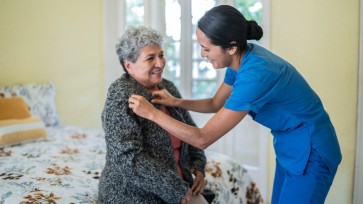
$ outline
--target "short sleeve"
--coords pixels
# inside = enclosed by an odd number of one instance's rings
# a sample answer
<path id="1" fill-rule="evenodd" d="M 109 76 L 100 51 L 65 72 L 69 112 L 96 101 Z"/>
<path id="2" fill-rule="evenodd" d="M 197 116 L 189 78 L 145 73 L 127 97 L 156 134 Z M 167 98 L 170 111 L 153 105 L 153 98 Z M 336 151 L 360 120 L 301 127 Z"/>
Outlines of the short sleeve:
<path id="1" fill-rule="evenodd" d="M 248 81 L 238 82 L 233 85 L 231 94 L 230 96 L 227 100 L 225 104 L 225 108 L 233 110 L 238 111 L 250 110 L 256 112 L 264 105 L 262 104 L 258 104 L 259 99 L 263 96 L 266 91 L 266 87 L 265 87 L 260 83 L 257 81 L 250 81 L 252 80 Z"/>
<path id="2" fill-rule="evenodd" d="M 232 86 L 234 83 L 236 78 L 237 72 L 232 69 L 228 67 L 225 74 L 224 82 L 229 85 Z"/>
<path id="3" fill-rule="evenodd" d="M 278 83 L 280 77 L 279 74 L 268 69 L 262 66 L 249 69 L 242 72 L 238 72 L 234 83 L 232 87 L 232 91 L 230 96 L 225 103 L 224 107 L 231 110 L 240 111 L 250 110 L 256 113 L 268 102 L 270 101 L 280 86 L 276 84 Z"/>

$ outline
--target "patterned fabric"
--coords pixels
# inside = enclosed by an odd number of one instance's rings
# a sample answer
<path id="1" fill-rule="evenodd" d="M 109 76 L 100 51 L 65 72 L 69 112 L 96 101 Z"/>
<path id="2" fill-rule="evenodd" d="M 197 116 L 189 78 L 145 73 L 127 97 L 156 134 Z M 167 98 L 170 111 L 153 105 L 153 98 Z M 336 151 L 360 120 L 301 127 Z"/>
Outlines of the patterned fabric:
<path id="1" fill-rule="evenodd" d="M 38 116 L 42 119 L 46 126 L 57 126 L 59 123 L 59 118 L 56 110 L 55 99 L 55 85 L 52 83 L 48 83 L 40 84 L 32 83 L 30 84 L 19 84 L 8 86 L 0 87 L 0 95 L 4 95 L 6 97 L 14 96 L 14 95 L 22 97 L 26 102 L 30 109 L 33 115 Z"/>
<path id="2" fill-rule="evenodd" d="M 14 146 L 10 147 L 0 148 L 0 203 L 9 204 L 13 204 L 22 202 L 37 203 L 95 203 L 97 198 L 98 184 L 98 179 L 104 164 L 105 152 L 105 145 L 103 133 L 96 131 L 91 131 L 69 126 L 67 127 L 47 127 L 48 139 Z"/>
<path id="3" fill-rule="evenodd" d="M 87 204 L 96 203 L 98 194 L 98 186 L 100 174 L 105 162 L 105 156 L 106 148 L 104 135 L 102 131 L 91 130 L 70 126 L 61 126 L 57 127 L 47 127 L 49 137 L 45 140 L 22 144 L 10 147 L 0 148 L 0 204 L 29 203 L 36 203 L 40 204 L 53 203 L 76 203 Z M 247 171 L 229 157 L 212 152 L 206 151 L 207 160 L 209 161 L 206 168 L 206 181 L 208 186 L 216 193 L 216 197 L 213 203 L 217 204 L 252 203 L 262 203 L 258 191 Z"/>
<path id="4" fill-rule="evenodd" d="M 212 204 L 237 204 L 241 203 L 254 204 L 260 204 L 264 202 L 258 188 L 255 183 L 249 175 L 246 169 L 241 165 L 231 158 L 223 154 L 217 152 L 211 151 L 205 151 L 208 160 L 206 170 L 206 186 L 214 192 L 215 192 L 216 196 Z"/>

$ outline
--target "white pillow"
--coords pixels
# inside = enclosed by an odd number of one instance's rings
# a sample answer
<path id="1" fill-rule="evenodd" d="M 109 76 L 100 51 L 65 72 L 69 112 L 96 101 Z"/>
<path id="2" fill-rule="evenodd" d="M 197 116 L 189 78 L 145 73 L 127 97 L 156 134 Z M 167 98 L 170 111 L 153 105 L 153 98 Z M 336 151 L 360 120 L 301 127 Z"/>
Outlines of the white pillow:
<path id="1" fill-rule="evenodd" d="M 55 97 L 55 85 L 51 82 L 49 83 L 39 84 L 35 83 L 25 84 L 18 84 L 2 87 L 0 87 L 0 95 L 3 94 L 7 97 L 14 95 L 14 94 L 24 99 L 33 115 L 40 117 L 46 126 L 59 126 L 59 117 L 56 110 Z"/>

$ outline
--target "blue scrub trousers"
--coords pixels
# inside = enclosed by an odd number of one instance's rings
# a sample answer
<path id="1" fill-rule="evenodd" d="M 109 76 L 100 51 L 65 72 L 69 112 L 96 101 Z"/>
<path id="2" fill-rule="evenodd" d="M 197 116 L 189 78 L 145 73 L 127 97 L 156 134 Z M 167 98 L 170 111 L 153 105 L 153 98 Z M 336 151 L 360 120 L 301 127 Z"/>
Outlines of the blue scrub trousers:
<path id="1" fill-rule="evenodd" d="M 336 173 L 337 169 L 330 171 L 316 150 L 312 149 L 306 168 L 303 174 L 299 175 L 293 174 L 281 166 L 277 160 L 276 163 L 276 168 L 273 189 L 271 204 L 323 204 L 327 195 Z"/>

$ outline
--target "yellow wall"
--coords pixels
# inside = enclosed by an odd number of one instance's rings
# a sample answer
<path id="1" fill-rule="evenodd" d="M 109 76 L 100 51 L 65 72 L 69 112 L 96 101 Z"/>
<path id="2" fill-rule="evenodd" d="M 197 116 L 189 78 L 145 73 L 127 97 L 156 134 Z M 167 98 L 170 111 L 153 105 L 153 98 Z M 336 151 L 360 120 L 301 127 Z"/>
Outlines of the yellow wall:
<path id="1" fill-rule="evenodd" d="M 353 0 L 344 1 L 336 0 L 313 1 L 315 0 L 299 1 L 272 0 L 271 3 L 271 16 L 270 20 L 271 32 L 270 46 L 271 50 L 294 64 L 320 96 L 335 126 L 339 139 L 343 156 L 343 160 L 326 202 L 339 204 L 344 203 L 352 203 L 356 131 L 357 95 L 358 61 L 359 37 L 359 0 Z M 272 185 L 274 166 L 274 158 L 271 156 L 270 163 L 270 186 Z M 270 155 L 273 155 L 273 149 Z"/>
<path id="2" fill-rule="evenodd" d="M 61 0 L 57 1 L 51 0 L 0 0 L 0 85 L 8 85 L 16 83 L 41 83 L 51 81 L 56 84 L 56 103 L 62 124 L 71 124 L 86 127 L 95 127 L 100 128 L 100 113 L 103 106 L 104 97 L 103 48 L 102 42 L 103 25 L 102 0 Z"/>
<path id="3" fill-rule="evenodd" d="M 104 96 L 103 35 L 103 9 L 101 0 L 51 0 L 0 0 L 0 85 L 5 85 L 23 82 L 43 82 L 52 81 L 56 83 L 57 89 L 56 101 L 62 124 L 68 124 L 100 128 L 100 114 L 103 106 Z M 354 168 L 356 125 L 356 114 L 358 59 L 359 0 L 353 0 L 344 1 L 336 0 L 312 1 L 314 0 L 300 1 L 271 0 L 270 20 L 271 32 L 270 49 L 295 65 L 305 77 L 320 96 L 335 125 L 341 145 L 342 152 L 344 157 L 326 203 L 352 203 L 352 196 Z M 271 149 L 270 167 L 269 171 L 270 181 L 270 193 L 273 177 L 274 163 L 273 150 Z"/>

